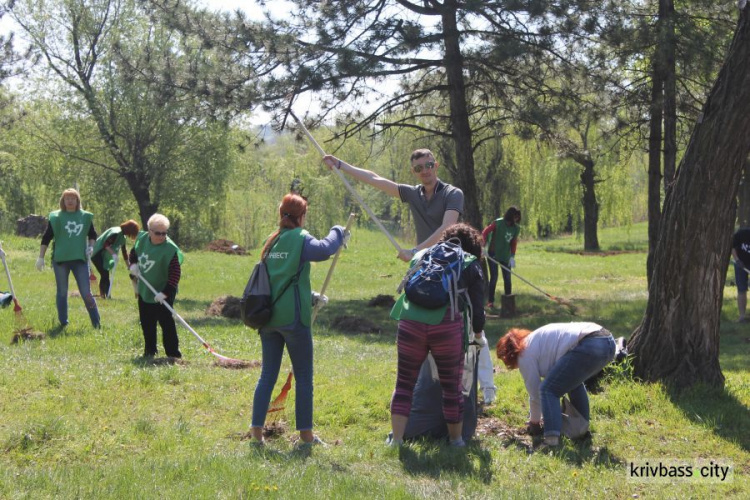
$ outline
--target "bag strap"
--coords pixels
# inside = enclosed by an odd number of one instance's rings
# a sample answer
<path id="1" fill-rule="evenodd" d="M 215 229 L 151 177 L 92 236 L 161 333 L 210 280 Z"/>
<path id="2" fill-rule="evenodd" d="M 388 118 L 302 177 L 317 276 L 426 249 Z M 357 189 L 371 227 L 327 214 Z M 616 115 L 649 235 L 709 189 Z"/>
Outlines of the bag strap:
<path id="1" fill-rule="evenodd" d="M 284 294 L 292 283 L 297 282 L 302 271 L 301 267 L 296 274 L 290 278 L 277 297 L 272 301 L 271 306 L 275 305 L 275 304 Z M 268 251 L 261 257 L 261 261 L 265 266 L 265 260 L 270 253 L 272 249 L 279 240 L 281 235 L 277 235 L 272 244 L 268 247 Z"/>

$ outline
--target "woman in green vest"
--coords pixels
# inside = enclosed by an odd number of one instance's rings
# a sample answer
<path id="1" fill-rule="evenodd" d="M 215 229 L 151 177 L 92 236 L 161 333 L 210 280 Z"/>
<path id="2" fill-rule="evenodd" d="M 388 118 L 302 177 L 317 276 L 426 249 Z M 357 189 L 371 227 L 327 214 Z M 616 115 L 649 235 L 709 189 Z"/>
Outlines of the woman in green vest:
<path id="1" fill-rule="evenodd" d="M 504 286 L 504 293 L 509 296 L 512 292 L 511 274 L 510 269 L 515 268 L 515 256 L 518 238 L 520 231 L 519 223 L 521 219 L 521 212 L 516 206 L 510 206 L 503 217 L 494 221 L 483 230 L 482 237 L 486 245 L 488 255 L 502 264 L 502 275 Z M 488 259 L 490 275 L 489 284 L 489 300 L 487 306 L 490 310 L 494 307 L 495 288 L 498 280 L 498 264 Z"/>
<path id="2" fill-rule="evenodd" d="M 134 241 L 140 230 L 140 225 L 135 220 L 128 220 L 119 226 L 110 228 L 106 230 L 98 237 L 94 246 L 91 262 L 93 263 L 100 275 L 99 285 L 100 297 L 101 299 L 109 298 L 110 284 L 110 272 L 114 267 L 119 259 L 118 252 L 121 249 L 124 261 L 127 262 L 128 256 L 125 241 L 126 236 Z"/>
<path id="3" fill-rule="evenodd" d="M 272 315 L 268 324 L 259 330 L 262 346 L 262 371 L 254 393 L 251 431 L 256 443 L 263 443 L 263 428 L 273 389 L 277 380 L 285 344 L 290 357 L 296 381 L 295 401 L 296 427 L 303 443 L 322 444 L 321 440 L 313 434 L 313 348 L 311 328 L 312 294 L 310 279 L 310 262 L 327 260 L 349 238 L 342 226 L 334 226 L 324 240 L 318 240 L 302 229 L 306 220 L 307 200 L 296 194 L 286 194 L 279 207 L 279 228 L 266 241 L 262 251 L 268 270 L 274 303 Z"/>
<path id="4" fill-rule="evenodd" d="M 482 249 L 480 232 L 467 224 L 459 223 L 446 228 L 439 241 L 447 241 L 457 237 L 464 252 L 464 265 L 458 283 L 458 290 L 465 289 L 468 296 L 468 303 L 458 299 L 459 307 L 456 311 L 448 305 L 435 309 L 427 309 L 409 301 L 405 293 L 400 296 L 391 312 L 391 318 L 398 320 L 397 343 L 397 379 L 391 402 L 392 433 L 387 442 L 388 446 L 401 446 L 412 407 L 414 391 L 420 370 L 429 353 L 435 361 L 442 391 L 442 410 L 447 427 L 450 446 L 465 447 L 462 435 L 464 411 L 464 399 L 462 391 L 465 346 L 463 310 L 472 310 L 469 326 L 481 344 L 484 334 L 485 313 L 483 307 L 485 281 L 480 262 Z M 413 267 L 429 248 L 414 255 L 411 263 Z"/>
<path id="5" fill-rule="evenodd" d="M 50 242 L 53 238 L 52 265 L 56 281 L 56 303 L 59 321 L 62 326 L 68 325 L 68 305 L 67 301 L 69 276 L 72 271 L 81 296 L 86 306 L 92 325 L 96 328 L 100 328 L 100 318 L 96 302 L 90 289 L 88 260 L 93 252 L 93 246 L 97 236 L 93 223 L 93 214 L 82 210 L 80 193 L 73 188 L 63 191 L 59 204 L 60 209 L 50 213 L 48 227 L 42 238 L 39 257 L 36 262 L 36 268 L 41 272 L 44 268 L 44 257 Z"/>
<path id="6" fill-rule="evenodd" d="M 181 264 L 184 258 L 182 252 L 167 235 L 170 223 L 167 217 L 158 213 L 151 216 L 147 223 L 148 231 L 140 231 L 129 255 L 130 273 L 134 278 L 143 277 L 158 293 L 154 294 L 142 281 L 138 281 L 137 288 L 139 316 L 145 342 L 144 357 L 154 357 L 157 353 L 157 324 L 161 326 L 164 350 L 167 357 L 182 358 L 175 322 L 170 311 L 161 304 L 166 303 L 173 307 L 178 288 L 178 284 L 181 276 Z"/>

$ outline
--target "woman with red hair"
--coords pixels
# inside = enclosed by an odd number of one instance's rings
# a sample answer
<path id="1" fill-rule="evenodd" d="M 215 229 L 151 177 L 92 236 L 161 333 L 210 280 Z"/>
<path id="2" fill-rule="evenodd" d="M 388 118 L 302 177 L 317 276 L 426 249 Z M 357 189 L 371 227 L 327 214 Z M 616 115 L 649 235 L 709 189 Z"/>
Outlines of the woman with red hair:
<path id="1" fill-rule="evenodd" d="M 140 225 L 135 221 L 131 219 L 115 227 L 110 228 L 104 231 L 97 239 L 94 245 L 91 261 L 94 265 L 99 273 L 101 278 L 99 284 L 100 298 L 104 299 L 109 297 L 110 282 L 110 272 L 114 267 L 119 259 L 117 251 L 121 249 L 124 261 L 128 261 L 128 255 L 125 242 L 127 237 L 134 241 L 140 231 Z"/>
<path id="2" fill-rule="evenodd" d="M 312 296 L 310 281 L 310 262 L 327 260 L 348 240 L 348 234 L 342 226 L 334 226 L 325 239 L 317 240 L 304 230 L 308 205 L 306 199 L 296 194 L 286 194 L 279 207 L 279 227 L 266 241 L 262 251 L 270 278 L 273 309 L 270 321 L 259 330 L 262 346 L 262 370 L 254 393 L 251 430 L 254 440 L 263 444 L 263 428 L 273 389 L 277 380 L 285 344 L 290 357 L 296 381 L 295 402 L 296 426 L 302 442 L 308 444 L 323 444 L 313 433 L 313 348 L 311 328 Z"/>
<path id="3" fill-rule="evenodd" d="M 610 332 L 598 324 L 587 322 L 550 323 L 533 331 L 516 328 L 511 329 L 497 342 L 497 356 L 510 369 L 520 368 L 529 397 L 530 412 L 528 425 L 530 434 L 542 434 L 542 415 L 544 419 L 544 445 L 558 446 L 562 423 L 562 416 L 560 400 L 565 394 L 569 395 L 572 404 L 587 421 L 590 416 L 588 396 L 583 382 L 599 371 L 613 359 L 615 354 L 615 342 Z"/>

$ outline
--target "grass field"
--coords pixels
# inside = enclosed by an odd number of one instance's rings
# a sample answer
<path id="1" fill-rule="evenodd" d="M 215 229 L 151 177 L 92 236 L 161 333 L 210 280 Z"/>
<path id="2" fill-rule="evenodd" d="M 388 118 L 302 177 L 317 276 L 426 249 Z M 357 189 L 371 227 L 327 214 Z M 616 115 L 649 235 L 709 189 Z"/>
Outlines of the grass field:
<path id="1" fill-rule="evenodd" d="M 395 326 L 386 309 L 366 306 L 378 294 L 392 295 L 405 269 L 385 237 L 373 232 L 355 229 L 349 249 L 343 253 L 327 293 L 331 300 L 315 325 L 315 430 L 330 447 L 307 450 L 294 448 L 293 390 L 285 414 L 287 428 L 259 450 L 242 438 L 249 430 L 252 396 L 260 369 L 230 370 L 214 366 L 213 359 L 187 330 L 178 330 L 186 366 L 145 364 L 136 304 L 123 265 L 117 270 L 112 301 L 100 302 L 103 329 L 92 330 L 80 298 L 70 298 L 70 326 L 63 330 L 56 328 L 53 273 L 34 270 L 39 241 L 5 235 L 3 245 L 25 317 L 47 339 L 10 345 L 15 318 L 11 308 L 0 310 L 2 369 L 0 373 L 0 498 L 550 498 L 573 494 L 577 497 L 650 498 L 746 497 L 750 491 L 750 325 L 736 323 L 736 288 L 726 287 L 722 317 L 721 362 L 727 385 L 721 392 L 698 386 L 677 395 L 661 385 L 635 383 L 624 373 L 614 373 L 591 401 L 593 439 L 587 446 L 568 442 L 555 454 L 531 452 L 526 436 L 517 434 L 526 419 L 527 398 L 520 374 L 496 367 L 497 402 L 486 409 L 481 435 L 465 450 L 456 450 L 437 443 L 415 443 L 396 451 L 383 443 L 389 428 L 389 400 L 395 381 Z M 581 255 L 582 241 L 571 238 L 519 243 L 516 271 L 546 292 L 572 301 L 579 316 L 514 279 L 518 316 L 511 320 L 489 319 L 486 328 L 491 346 L 511 326 L 534 328 L 549 322 L 582 319 L 600 322 L 617 335 L 629 336 L 641 319 L 647 297 L 645 273 L 646 226 L 601 231 L 602 254 Z M 247 361 L 261 358 L 258 335 L 235 320 L 206 316 L 205 310 L 217 296 L 240 294 L 256 258 L 188 251 L 175 309 L 220 353 Z M 731 464 L 731 475 L 724 480 L 696 477 L 690 480 L 631 478 L 631 465 Z M 331 327 L 340 315 L 369 320 L 380 328 L 380 333 L 352 333 Z M 313 289 L 321 285 L 329 263 L 313 264 Z M 279 385 L 289 365 L 286 359 Z"/>

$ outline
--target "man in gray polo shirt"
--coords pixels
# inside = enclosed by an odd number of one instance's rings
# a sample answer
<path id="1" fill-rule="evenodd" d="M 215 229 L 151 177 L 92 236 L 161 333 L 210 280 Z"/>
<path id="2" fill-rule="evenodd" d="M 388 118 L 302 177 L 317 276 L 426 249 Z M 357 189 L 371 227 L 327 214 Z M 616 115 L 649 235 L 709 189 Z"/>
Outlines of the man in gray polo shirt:
<path id="1" fill-rule="evenodd" d="M 411 156 L 411 167 L 413 173 L 420 183 L 414 186 L 396 183 L 373 172 L 353 166 L 331 155 L 326 155 L 323 160 L 331 168 L 337 168 L 349 175 L 409 204 L 415 224 L 417 244 L 413 249 L 403 249 L 397 257 L 408 263 L 417 251 L 431 246 L 438 242 L 443 231 L 451 225 L 457 222 L 463 210 L 463 194 L 460 189 L 439 180 L 437 173 L 439 165 L 435 160 L 433 153 L 428 149 L 416 149 Z"/>

